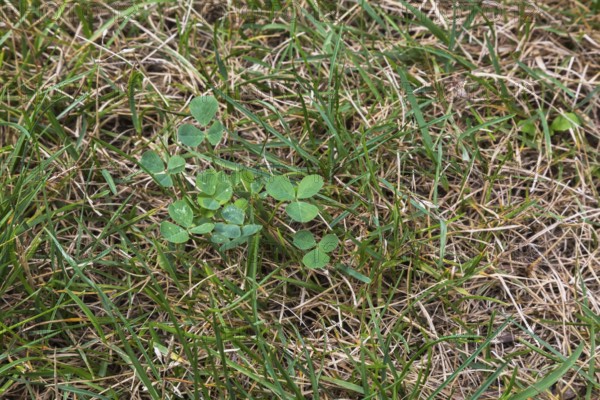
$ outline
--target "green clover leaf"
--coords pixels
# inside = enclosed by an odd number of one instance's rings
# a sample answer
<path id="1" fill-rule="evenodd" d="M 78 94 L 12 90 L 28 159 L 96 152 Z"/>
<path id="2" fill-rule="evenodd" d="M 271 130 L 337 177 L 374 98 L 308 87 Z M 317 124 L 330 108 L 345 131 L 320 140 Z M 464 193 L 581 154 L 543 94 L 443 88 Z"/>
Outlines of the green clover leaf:
<path id="1" fill-rule="evenodd" d="M 160 231 L 162 235 L 167 241 L 178 244 L 187 242 L 189 238 L 187 231 L 177 225 L 167 221 L 163 221 L 160 226 Z"/>
<path id="2" fill-rule="evenodd" d="M 306 223 L 312 220 L 317 216 L 319 211 L 317 207 L 311 204 L 305 202 L 297 201 L 289 204 L 285 209 L 288 215 L 294 220 L 298 222 Z"/>
<path id="3" fill-rule="evenodd" d="M 215 116 L 218 109 L 218 103 L 214 96 L 201 96 L 193 99 L 190 103 L 190 111 L 192 115 L 201 126 L 206 126 Z"/>

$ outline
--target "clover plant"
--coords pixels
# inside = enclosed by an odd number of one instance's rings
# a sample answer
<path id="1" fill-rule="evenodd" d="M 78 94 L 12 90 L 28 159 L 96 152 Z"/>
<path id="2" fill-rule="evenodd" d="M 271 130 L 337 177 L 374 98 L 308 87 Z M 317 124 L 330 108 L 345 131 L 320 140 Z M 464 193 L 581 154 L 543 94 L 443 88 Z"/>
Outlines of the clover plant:
<path id="1" fill-rule="evenodd" d="M 312 221 L 319 214 L 319 209 L 314 205 L 304 201 L 317 195 L 324 185 L 323 178 L 317 175 L 307 175 L 295 186 L 287 176 L 274 176 L 264 179 L 258 179 L 249 171 L 245 171 L 240 175 L 229 175 L 225 172 L 208 169 L 198 174 L 195 179 L 193 189 L 184 194 L 184 198 L 175 201 L 168 206 L 169 221 L 163 221 L 160 226 L 160 232 L 164 239 L 172 243 L 179 244 L 188 242 L 191 237 L 198 236 L 204 237 L 224 251 L 245 243 L 251 236 L 263 230 L 261 225 L 252 223 L 250 216 L 256 213 L 248 199 L 253 198 L 256 202 L 264 199 L 267 195 L 280 202 L 288 203 L 285 208 L 287 215 L 296 222 L 305 223 Z M 186 159 L 198 154 L 191 150 L 203 144 L 206 139 L 211 146 L 215 146 L 222 140 L 224 128 L 221 122 L 215 119 L 218 108 L 218 101 L 212 96 L 202 96 L 192 100 L 190 104 L 190 112 L 197 124 L 185 123 L 178 127 L 176 140 L 185 154 L 170 156 L 166 163 L 155 151 L 147 151 L 141 156 L 140 164 L 162 187 L 172 187 L 174 183 L 172 177 L 185 172 Z M 294 244 L 302 250 L 311 250 L 303 258 L 303 264 L 310 268 L 323 268 L 330 260 L 328 254 L 336 248 L 338 239 L 334 234 L 327 235 L 317 244 L 311 233 L 307 231 L 300 231 L 294 235 Z"/>
<path id="2" fill-rule="evenodd" d="M 325 235 L 317 245 L 317 243 L 312 233 L 306 230 L 302 230 L 295 233 L 293 238 L 293 242 L 295 246 L 302 250 L 312 250 L 305 254 L 302 260 L 306 267 L 315 269 L 322 268 L 330 262 L 330 258 L 328 254 L 335 250 L 338 244 L 338 239 L 336 235 L 330 234 Z"/>
<path id="3" fill-rule="evenodd" d="M 324 184 L 323 178 L 318 175 L 308 175 L 301 180 L 296 188 L 286 176 L 276 176 L 270 179 L 266 185 L 266 190 L 268 194 L 276 200 L 284 202 L 290 201 L 285 210 L 289 217 L 295 221 L 305 223 L 311 221 L 317 216 L 319 211 L 317 207 L 309 203 L 302 201 L 298 199 L 307 199 L 313 197 L 320 191 Z"/>

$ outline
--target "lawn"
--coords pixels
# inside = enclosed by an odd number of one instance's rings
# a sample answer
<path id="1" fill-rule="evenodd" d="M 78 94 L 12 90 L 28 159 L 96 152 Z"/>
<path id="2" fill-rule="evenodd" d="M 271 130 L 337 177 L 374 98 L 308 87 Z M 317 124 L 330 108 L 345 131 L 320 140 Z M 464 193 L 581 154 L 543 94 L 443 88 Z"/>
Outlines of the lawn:
<path id="1" fill-rule="evenodd" d="M 511 399 L 600 400 L 600 1 L 478 1 L 346 0 L 63 1 L 3 0 L 0 5 L 0 399 Z"/>

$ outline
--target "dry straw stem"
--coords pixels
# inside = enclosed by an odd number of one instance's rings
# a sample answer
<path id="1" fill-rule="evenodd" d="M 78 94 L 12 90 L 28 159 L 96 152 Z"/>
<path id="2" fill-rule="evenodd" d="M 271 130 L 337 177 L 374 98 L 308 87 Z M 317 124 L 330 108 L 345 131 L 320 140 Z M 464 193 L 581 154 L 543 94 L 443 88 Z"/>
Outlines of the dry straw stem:
<path id="1" fill-rule="evenodd" d="M 416 17 L 402 0 L 340 1 L 317 12 L 312 1 L 282 2 L 290 13 L 222 18 L 232 7 L 261 8 L 250 3 L 147 1 L 127 15 L 75 14 L 70 10 L 55 20 L 14 1 L 0 4 L 0 299 L 0 398 L 306 398 L 507 399 L 560 367 L 581 342 L 585 346 L 575 365 L 535 399 L 600 399 L 597 347 L 600 309 L 599 199 L 600 163 L 600 34 L 597 2 L 544 1 L 531 21 L 509 16 L 439 19 L 432 5 Z M 255 249 L 244 247 L 224 256 L 202 241 L 179 247 L 166 245 L 156 233 L 173 199 L 182 198 L 184 184 L 215 160 L 299 175 L 317 172 L 326 179 L 326 194 L 319 198 L 320 220 L 308 228 L 318 237 L 333 231 L 341 240 L 332 257 L 370 280 L 370 284 L 343 273 L 335 264 L 323 271 L 306 270 L 288 237 L 301 228 L 265 203 L 264 233 Z M 188 105 L 192 96 L 215 93 L 228 134 L 212 154 L 188 162 L 185 175 L 172 191 L 160 187 L 136 163 L 149 148 L 165 155 L 180 152 L 173 138 L 179 124 L 189 121 Z M 582 123 L 565 131 L 551 131 L 554 119 L 573 111 Z M 117 189 L 113 194 L 102 170 L 108 171 Z M 536 129 L 524 133 L 520 121 L 530 121 Z M 475 87 L 472 97 L 460 91 L 466 87 Z"/>

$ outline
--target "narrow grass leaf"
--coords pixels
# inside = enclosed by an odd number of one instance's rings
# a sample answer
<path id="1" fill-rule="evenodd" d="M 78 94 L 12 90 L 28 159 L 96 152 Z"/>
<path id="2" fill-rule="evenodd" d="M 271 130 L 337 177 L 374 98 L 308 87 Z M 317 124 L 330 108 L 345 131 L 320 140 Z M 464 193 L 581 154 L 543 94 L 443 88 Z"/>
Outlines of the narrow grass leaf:
<path id="1" fill-rule="evenodd" d="M 101 172 L 102 175 L 105 179 L 109 187 L 109 188 L 114 195 L 118 194 L 116 186 L 114 181 L 109 171 L 105 169 L 102 169 Z"/>
<path id="2" fill-rule="evenodd" d="M 368 277 L 352 268 L 343 264 L 338 264 L 337 267 L 339 270 L 347 275 L 356 279 L 364 283 L 369 284 L 373 281 Z"/>
<path id="3" fill-rule="evenodd" d="M 540 381 L 534 384 L 523 391 L 511 397 L 510 400 L 526 400 L 530 398 L 536 398 L 543 393 L 553 385 L 571 369 L 576 364 L 585 347 L 585 343 L 582 342 L 569 358 L 568 358 L 556 369 L 545 377 Z"/>

